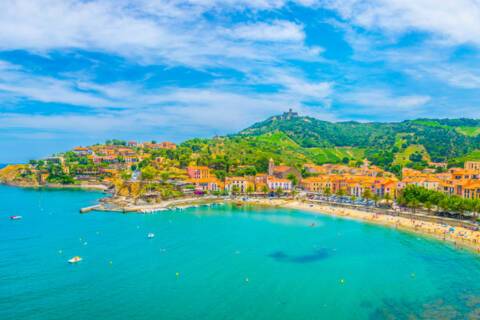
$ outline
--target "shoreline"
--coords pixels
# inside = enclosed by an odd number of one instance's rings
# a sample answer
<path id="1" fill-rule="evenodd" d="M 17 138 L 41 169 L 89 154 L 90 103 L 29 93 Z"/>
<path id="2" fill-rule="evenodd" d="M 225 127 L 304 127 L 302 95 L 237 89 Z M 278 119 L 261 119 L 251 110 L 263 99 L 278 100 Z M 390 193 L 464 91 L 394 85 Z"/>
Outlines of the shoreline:
<path id="1" fill-rule="evenodd" d="M 63 184 L 48 184 L 42 185 L 24 184 L 20 184 L 4 182 L 0 182 L 0 184 L 5 186 L 22 188 L 31 189 L 76 189 L 92 191 L 101 191 L 106 192 L 109 188 L 108 186 L 101 184 L 73 184 L 69 185 Z"/>
<path id="2" fill-rule="evenodd" d="M 433 238 L 441 241 L 450 243 L 458 247 L 466 248 L 480 255 L 480 231 L 471 230 L 462 226 L 452 226 L 447 222 L 422 220 L 414 216 L 409 217 L 395 216 L 383 213 L 370 212 L 359 208 L 351 208 L 341 207 L 329 204 L 289 199 L 252 198 L 245 200 L 240 198 L 208 197 L 199 198 L 195 197 L 174 199 L 154 204 L 148 204 L 132 205 L 129 198 L 116 199 L 108 198 L 101 198 L 99 204 L 80 209 L 81 214 L 93 211 L 115 212 L 126 213 L 152 213 L 175 209 L 183 209 L 200 205 L 206 205 L 215 203 L 248 205 L 292 209 L 317 214 L 359 221 L 379 225 Z M 101 184 L 62 185 L 58 184 L 51 184 L 35 186 L 4 183 L 0 184 L 14 187 L 40 189 L 73 189 L 91 191 L 101 191 L 106 193 L 109 187 Z"/>
<path id="3" fill-rule="evenodd" d="M 295 200 L 275 200 L 259 199 L 242 203 L 248 204 L 293 209 L 320 215 L 325 215 L 338 218 L 347 219 L 378 225 L 412 233 L 432 238 L 455 245 L 458 248 L 463 248 L 468 249 L 476 254 L 480 254 L 480 231 L 475 231 L 462 227 L 454 227 L 436 222 L 429 222 L 416 219 L 389 215 L 348 208 L 337 207 L 330 205 L 312 203 Z"/>
<path id="4" fill-rule="evenodd" d="M 232 198 L 184 198 L 166 201 L 162 203 L 154 204 L 139 205 L 114 209 L 97 208 L 92 211 L 105 211 L 129 213 L 154 213 L 176 208 L 180 209 L 213 203 L 249 205 L 263 207 L 293 209 L 318 215 L 325 215 L 338 218 L 347 219 L 383 226 L 431 238 L 452 244 L 459 248 L 464 248 L 474 252 L 480 255 L 480 231 L 474 231 L 461 226 L 452 226 L 447 223 L 421 220 L 413 216 L 409 218 L 405 217 L 371 212 L 365 210 L 339 207 L 333 205 L 314 203 L 297 200 L 253 198 L 247 200 Z"/>

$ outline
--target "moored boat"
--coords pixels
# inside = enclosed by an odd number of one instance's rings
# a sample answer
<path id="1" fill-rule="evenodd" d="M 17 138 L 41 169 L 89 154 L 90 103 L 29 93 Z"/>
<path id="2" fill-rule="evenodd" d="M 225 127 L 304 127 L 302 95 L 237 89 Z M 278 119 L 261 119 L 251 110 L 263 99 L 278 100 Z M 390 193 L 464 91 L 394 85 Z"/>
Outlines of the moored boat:
<path id="1" fill-rule="evenodd" d="M 72 258 L 67 261 L 72 264 L 77 263 L 83 260 L 82 259 L 80 256 L 76 256 Z"/>
<path id="2" fill-rule="evenodd" d="M 23 218 L 22 216 L 18 215 L 13 215 L 15 216 L 10 216 L 10 219 L 13 220 L 19 220 Z"/>

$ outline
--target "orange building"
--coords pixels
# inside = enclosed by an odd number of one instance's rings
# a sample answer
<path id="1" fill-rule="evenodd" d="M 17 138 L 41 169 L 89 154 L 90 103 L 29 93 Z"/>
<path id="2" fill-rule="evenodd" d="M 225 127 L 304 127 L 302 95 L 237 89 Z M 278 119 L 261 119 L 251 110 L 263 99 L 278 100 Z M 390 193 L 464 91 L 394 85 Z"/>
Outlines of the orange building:
<path id="1" fill-rule="evenodd" d="M 204 166 L 188 166 L 186 170 L 187 172 L 188 177 L 191 179 L 203 179 L 210 178 L 210 170 L 208 167 Z"/>

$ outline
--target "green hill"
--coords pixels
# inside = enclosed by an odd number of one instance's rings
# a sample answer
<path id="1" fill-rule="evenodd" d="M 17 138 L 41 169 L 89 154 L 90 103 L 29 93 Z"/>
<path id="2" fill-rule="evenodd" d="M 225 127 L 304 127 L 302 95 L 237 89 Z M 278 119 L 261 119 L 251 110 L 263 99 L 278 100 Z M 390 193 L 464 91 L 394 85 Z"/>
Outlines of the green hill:
<path id="1" fill-rule="evenodd" d="M 310 117 L 304 117 L 293 114 L 286 113 L 255 124 L 239 133 L 236 137 L 251 137 L 260 136 L 274 132 L 282 132 L 300 147 L 312 151 L 304 153 L 315 162 L 339 162 L 344 156 L 354 160 L 365 156 L 374 163 L 388 169 L 398 170 L 400 166 L 425 167 L 429 161 L 441 162 L 446 161 L 457 165 L 466 159 L 478 159 L 480 153 L 475 151 L 480 148 L 480 120 L 468 119 L 422 119 L 388 123 L 362 123 L 350 121 L 334 123 L 320 120 Z M 348 155 L 345 148 L 352 148 Z"/>

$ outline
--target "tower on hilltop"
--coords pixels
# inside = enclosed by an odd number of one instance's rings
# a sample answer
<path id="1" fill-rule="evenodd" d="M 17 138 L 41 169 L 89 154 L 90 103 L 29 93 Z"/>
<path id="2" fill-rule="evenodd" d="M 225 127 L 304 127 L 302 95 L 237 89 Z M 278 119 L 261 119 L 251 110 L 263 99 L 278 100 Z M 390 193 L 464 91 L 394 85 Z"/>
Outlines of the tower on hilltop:
<path id="1" fill-rule="evenodd" d="M 294 111 L 290 108 L 288 112 L 284 112 L 282 116 L 283 119 L 288 120 L 299 116 L 297 112 L 292 112 Z"/>

